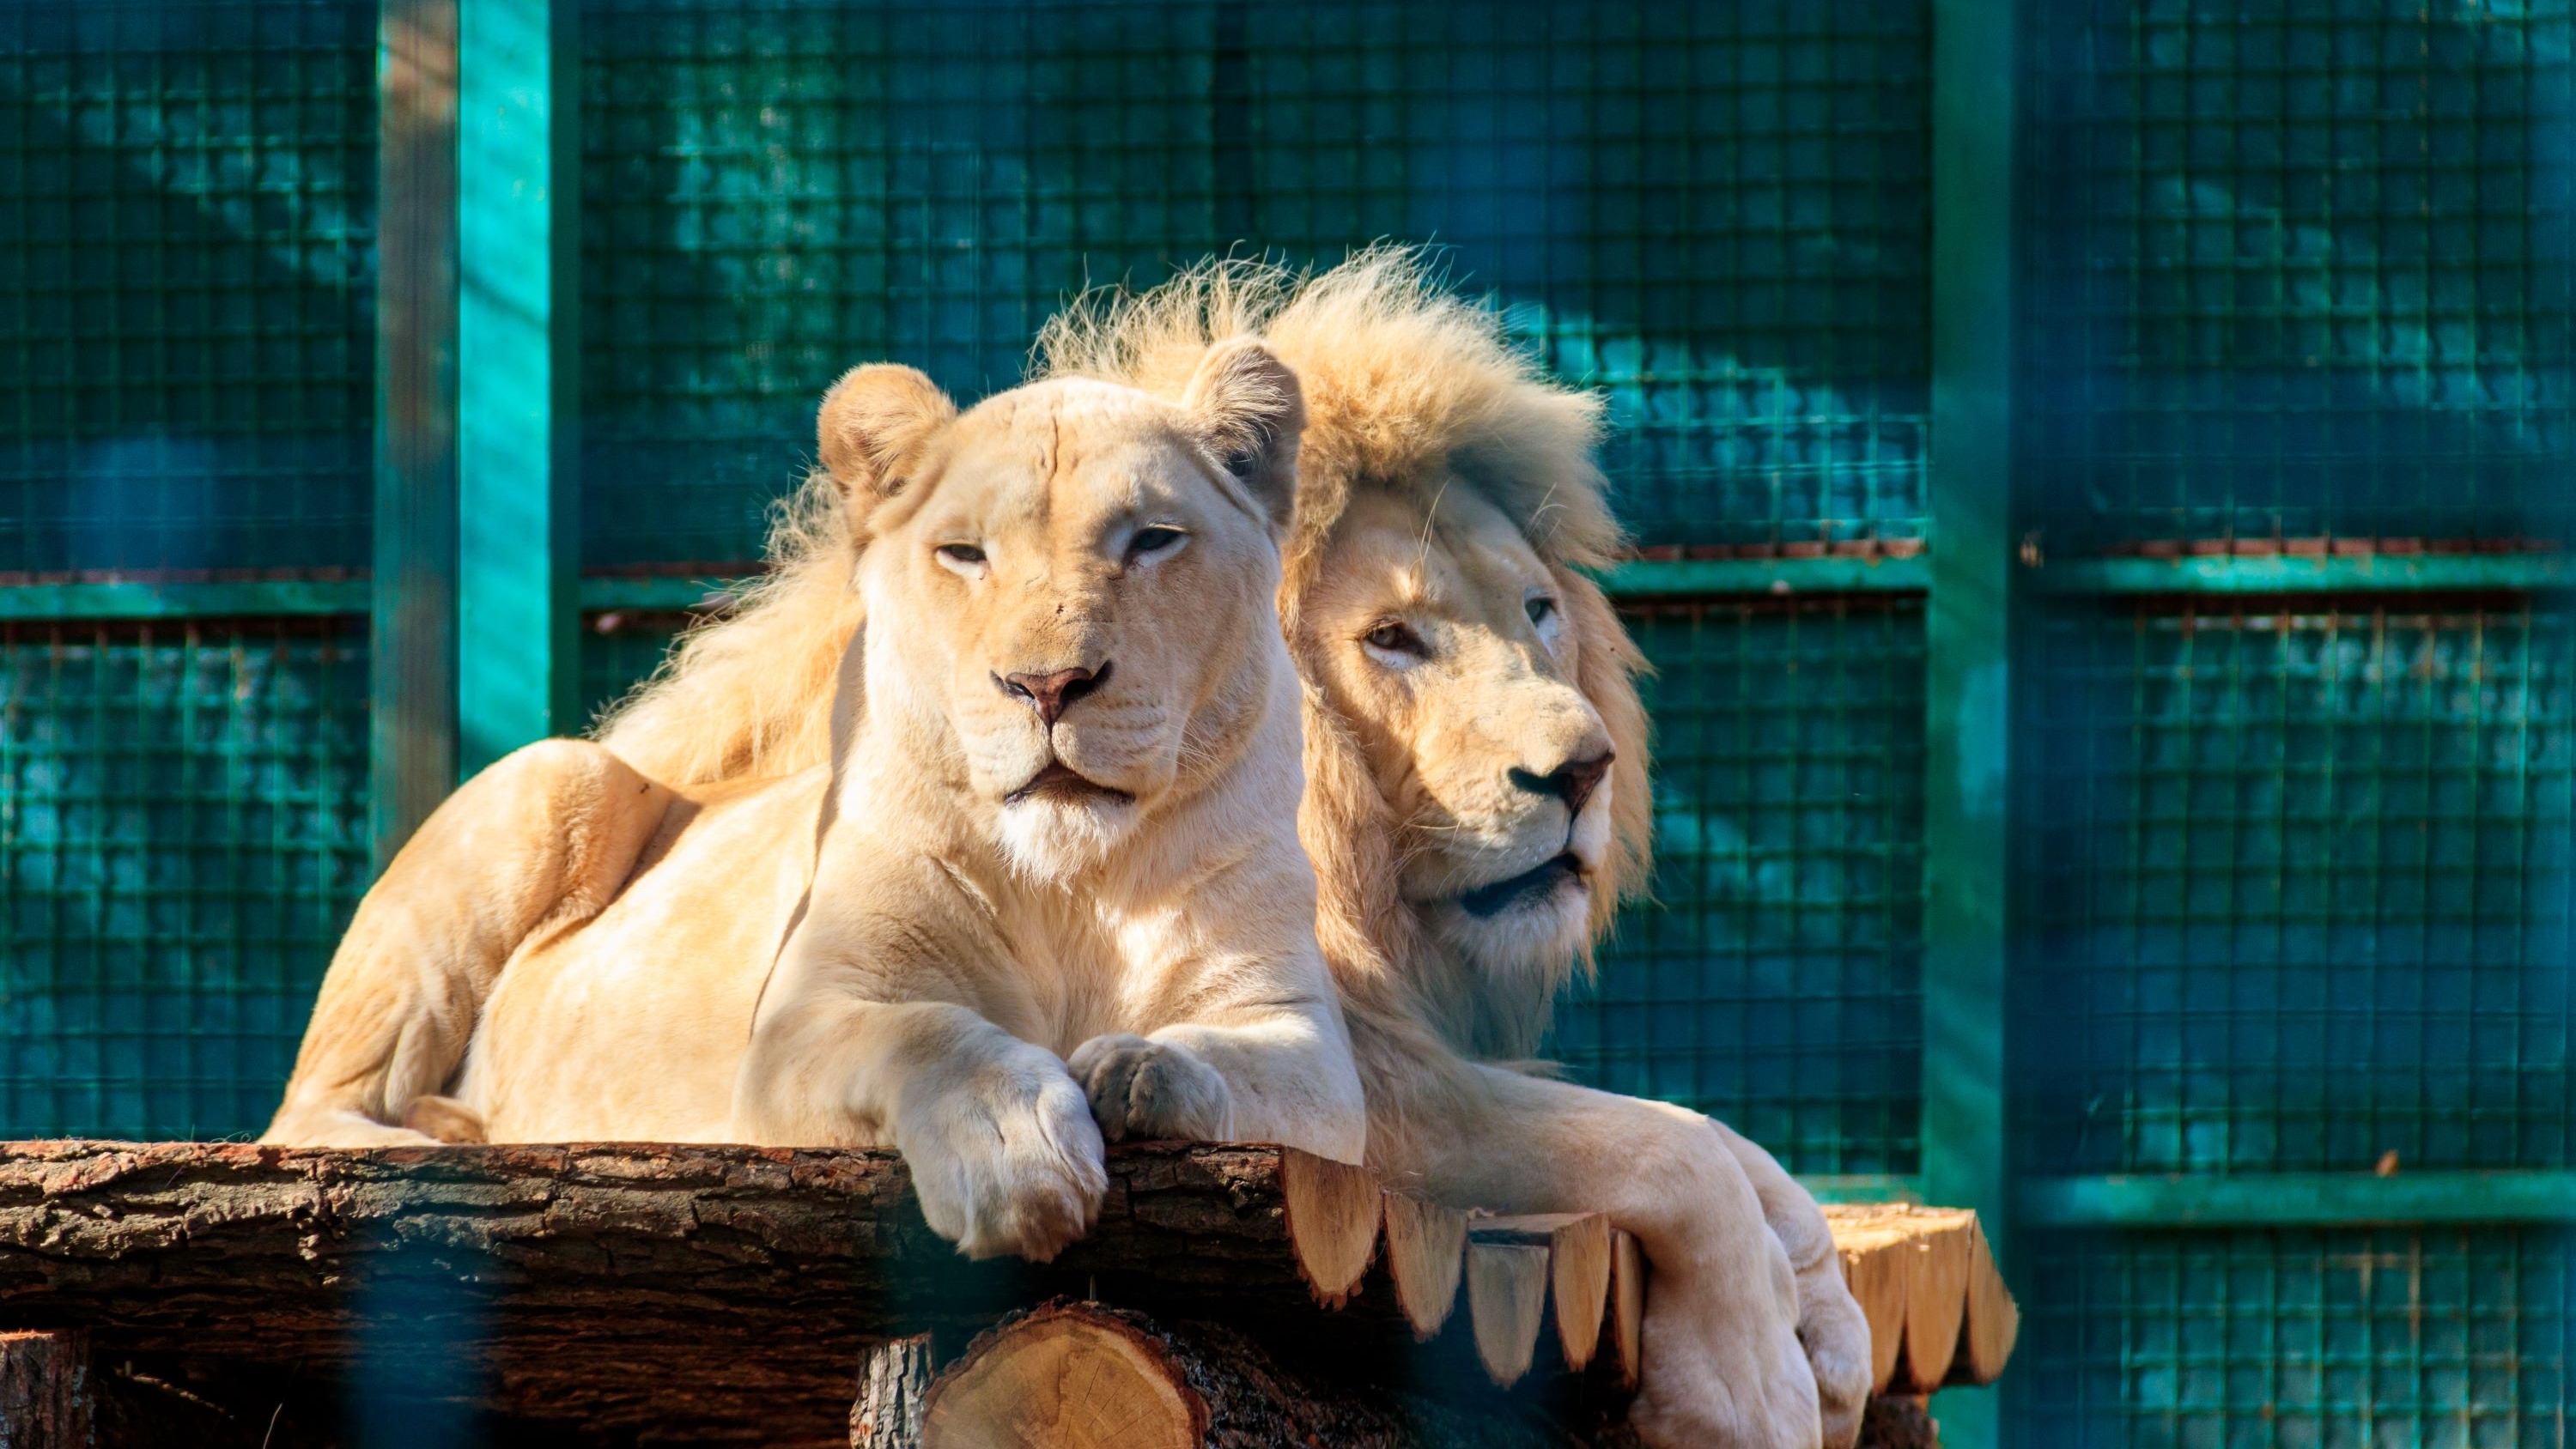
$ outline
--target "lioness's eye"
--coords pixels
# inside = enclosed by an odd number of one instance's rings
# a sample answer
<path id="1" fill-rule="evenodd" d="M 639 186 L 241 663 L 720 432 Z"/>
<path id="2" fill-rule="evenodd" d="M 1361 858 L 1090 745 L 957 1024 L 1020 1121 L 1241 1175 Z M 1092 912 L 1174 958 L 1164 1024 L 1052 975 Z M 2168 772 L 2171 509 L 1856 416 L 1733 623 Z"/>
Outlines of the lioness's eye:
<path id="1" fill-rule="evenodd" d="M 1553 598 L 1543 595 L 1530 598 L 1525 606 L 1528 617 L 1533 625 L 1542 625 L 1558 611 L 1558 604 Z"/>
<path id="2" fill-rule="evenodd" d="M 968 544 L 952 543 L 938 546 L 936 555 L 945 563 L 957 568 L 970 569 L 981 567 L 986 562 L 986 555 L 980 547 Z"/>
<path id="3" fill-rule="evenodd" d="M 1156 526 L 1139 530 L 1131 538 L 1128 550 L 1130 558 L 1140 557 L 1165 551 L 1180 542 L 1184 536 L 1178 529 Z"/>
<path id="4" fill-rule="evenodd" d="M 1385 652 L 1414 656 L 1421 656 L 1427 652 L 1419 637 L 1408 627 L 1400 622 L 1388 622 L 1379 625 L 1363 636 L 1362 642 L 1371 648 Z"/>

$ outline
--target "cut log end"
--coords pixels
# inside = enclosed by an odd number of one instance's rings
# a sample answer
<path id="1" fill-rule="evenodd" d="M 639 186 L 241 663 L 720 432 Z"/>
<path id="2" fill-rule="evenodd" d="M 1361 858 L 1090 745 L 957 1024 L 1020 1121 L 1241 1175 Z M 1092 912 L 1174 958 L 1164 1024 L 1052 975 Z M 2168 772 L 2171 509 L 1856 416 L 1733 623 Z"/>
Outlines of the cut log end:
<path id="1" fill-rule="evenodd" d="M 1829 1206 L 1826 1210 L 1849 1284 L 1872 1328 L 1874 1389 L 1881 1393 L 1922 1395 L 1947 1384 L 1990 1384 L 2001 1373 L 2017 1333 L 2018 1315 L 1973 1212 L 1898 1204 Z"/>
<path id="2" fill-rule="evenodd" d="M 1544 1317 L 1549 1280 L 1549 1253 L 1545 1247 L 1505 1242 L 1470 1241 L 1465 1270 L 1477 1358 L 1495 1385 L 1509 1387 L 1529 1372 Z"/>
<path id="3" fill-rule="evenodd" d="M 1642 1327 L 1645 1291 L 1645 1258 L 1635 1238 L 1623 1230 L 1613 1230 L 1611 1237 L 1611 1279 L 1607 1312 L 1610 1341 L 1615 1354 L 1619 1381 L 1624 1389 L 1633 1390 L 1640 1386 L 1643 1358 Z"/>
<path id="4" fill-rule="evenodd" d="M 1128 1317 L 1079 1305 L 1049 1305 L 980 1338 L 964 1358 L 930 1387 L 919 1443 L 922 1449 L 1199 1449 L 1205 1438 L 1208 1411 L 1157 1339 Z"/>
<path id="5" fill-rule="evenodd" d="M 1383 1196 L 1385 1263 L 1398 1303 L 1419 1342 L 1437 1336 L 1452 1312 L 1461 1280 L 1469 1220 L 1466 1214 L 1391 1191 Z"/>
<path id="6" fill-rule="evenodd" d="M 1363 1167 L 1331 1161 L 1293 1148 L 1281 1148 L 1280 1181 L 1287 1227 L 1299 1265 L 1319 1304 L 1339 1308 L 1355 1293 L 1376 1252 L 1383 1192 L 1375 1176 Z"/>

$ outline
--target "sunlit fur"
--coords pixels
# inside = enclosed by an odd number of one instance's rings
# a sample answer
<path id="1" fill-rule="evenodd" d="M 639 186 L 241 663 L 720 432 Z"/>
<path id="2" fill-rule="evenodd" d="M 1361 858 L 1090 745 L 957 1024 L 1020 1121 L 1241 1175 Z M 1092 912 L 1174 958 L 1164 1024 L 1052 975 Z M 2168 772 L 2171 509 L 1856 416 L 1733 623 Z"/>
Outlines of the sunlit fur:
<path id="1" fill-rule="evenodd" d="M 1040 370 L 1113 378 L 1171 396 L 1215 338 L 1260 332 L 1300 375 L 1309 413 L 1278 600 L 1301 670 L 1348 640 L 1322 634 L 1336 572 L 1390 532 L 1430 554 L 1456 544 L 1499 516 L 1555 586 L 1570 646 L 1557 661 L 1617 749 L 1578 930 L 1528 921 L 1481 940 L 1447 930 L 1403 885 L 1423 878 L 1425 822 L 1395 762 L 1416 754 L 1406 719 L 1369 711 L 1330 682 L 1347 657 L 1311 674 L 1304 698 L 1305 786 L 1299 825 L 1321 875 L 1317 928 L 1342 995 L 1369 1095 L 1369 1159 L 1385 1173 L 1443 1199 L 1507 1211 L 1600 1210 L 1637 1235 L 1655 1268 L 1639 1420 L 1649 1443 L 1849 1444 L 1868 1383 L 1870 1345 L 1815 1205 L 1766 1153 L 1697 1115 L 1509 1070 L 1543 1035 L 1548 1002 L 1644 875 L 1650 816 L 1638 658 L 1602 594 L 1573 569 L 1612 558 L 1619 541 L 1591 455 L 1601 421 L 1597 399 L 1550 384 L 1491 313 L 1436 286 L 1413 253 L 1377 249 L 1316 277 L 1240 263 L 1208 264 L 1141 298 L 1094 297 L 1050 330 L 1038 350 Z M 416 971 L 428 986 L 372 1028 L 404 1033 L 392 1057 L 316 1094 L 391 1122 L 444 1075 L 435 1045 L 470 1015 L 515 934 L 592 909 L 634 848 L 582 817 L 617 790 L 724 789 L 722 782 L 819 766 L 859 698 L 846 689 L 836 717 L 831 680 L 866 608 L 848 586 L 866 538 L 843 526 L 835 485 L 822 473 L 782 510 L 768 578 L 733 613 L 700 627 L 663 669 L 602 723 L 603 751 L 531 757 L 478 826 L 490 840 L 542 844 L 537 869 L 485 875 L 522 908 L 480 940 Z M 1476 600 L 1488 620 L 1520 600 Z"/>
<path id="2" fill-rule="evenodd" d="M 1317 276 L 1244 262 L 1208 263 L 1143 296 L 1090 297 L 1049 327 L 1036 349 L 1037 371 L 1114 379 L 1169 396 L 1217 339 L 1257 333 L 1298 372 L 1309 410 L 1279 612 L 1306 682 L 1303 836 L 1319 868 L 1318 931 L 1342 994 L 1369 1094 L 1371 1162 L 1435 1195 L 1507 1210 L 1604 1209 L 1640 1236 L 1659 1269 L 1643 1420 L 1653 1442 L 1850 1443 L 1868 1383 L 1869 1342 L 1813 1201 L 1760 1149 L 1698 1117 L 1478 1063 L 1529 1058 L 1545 1031 L 1550 1003 L 1646 876 L 1651 825 L 1645 715 L 1634 684 L 1642 662 L 1604 595 L 1579 571 L 1615 558 L 1621 541 L 1592 458 L 1602 419 L 1598 398 L 1551 384 L 1491 312 L 1442 288 L 1414 252 L 1378 248 Z M 1500 772 L 1503 760 L 1422 759 L 1419 713 L 1384 709 L 1353 684 L 1344 593 L 1373 588 L 1371 549 L 1394 543 L 1445 556 L 1487 587 L 1525 564 L 1543 571 L 1563 609 L 1563 642 L 1544 674 L 1571 685 L 1618 755 L 1588 818 L 1587 890 L 1483 929 L 1405 888 L 1438 868 L 1454 818 L 1425 818 L 1426 774 Z M 729 661 L 776 649 L 830 657 L 853 622 L 832 581 L 841 564 L 791 510 L 774 581 L 740 615 L 709 626 L 605 727 L 606 742 L 656 775 L 725 771 L 752 740 L 815 757 L 829 730 L 811 694 L 731 687 Z M 1769 1268 L 1728 1205 L 1747 1190 L 1799 1285 L 1789 1296 L 1812 1367 L 1782 1364 L 1763 1327 Z M 1459 676 L 1456 716 L 1477 713 L 1479 680 Z M 1470 598 L 1489 622 L 1521 599 Z M 1519 537 L 1493 539 L 1495 519 Z"/>
<path id="3" fill-rule="evenodd" d="M 707 1140 L 900 1148 L 929 1224 L 969 1253 L 1048 1257 L 1088 1228 L 1104 1194 L 1103 1133 L 1273 1140 L 1354 1162 L 1366 1149 L 1362 1088 L 1314 927 L 1312 871 L 1297 836 L 1300 686 L 1276 621 L 1277 543 L 1290 505 L 1301 411 L 1293 376 L 1255 342 L 1218 349 L 1176 398 L 1085 378 L 1034 382 L 960 414 L 916 371 L 882 366 L 853 371 L 824 402 L 817 434 L 855 552 L 805 577 L 860 594 L 869 627 L 794 636 L 783 604 L 746 622 L 766 658 L 714 636 L 693 657 L 748 686 L 764 664 L 789 679 L 830 678 L 822 713 L 784 730 L 754 719 L 704 760 L 788 764 L 779 741 L 825 741 L 826 757 L 787 774 L 663 783 L 596 744 L 554 741 L 512 755 L 442 804 L 366 897 L 330 969 L 269 1141 L 338 1147 L 421 1140 Z M 1082 694 L 1042 697 L 1025 683 L 1087 673 Z M 821 603 L 789 582 L 773 598 Z M 800 538 L 835 536 L 808 514 Z"/>

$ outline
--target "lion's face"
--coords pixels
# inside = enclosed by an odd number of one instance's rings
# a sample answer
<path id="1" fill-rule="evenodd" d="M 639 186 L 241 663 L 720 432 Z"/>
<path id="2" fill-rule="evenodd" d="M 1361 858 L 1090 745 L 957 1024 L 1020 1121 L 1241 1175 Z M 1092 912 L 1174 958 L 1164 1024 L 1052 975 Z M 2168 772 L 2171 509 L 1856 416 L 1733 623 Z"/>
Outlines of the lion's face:
<path id="1" fill-rule="evenodd" d="M 1297 612 L 1299 656 L 1349 720 L 1402 833 L 1400 889 L 1407 904 L 1453 949 L 1491 971 L 1555 973 L 1586 946 L 1612 838 L 1612 733 L 1579 684 L 1583 644 L 1566 578 L 1541 560 L 1509 518 L 1463 486 L 1443 491 L 1429 512 L 1407 495 L 1360 491 L 1337 523 Z"/>
<path id="2" fill-rule="evenodd" d="M 1274 612 L 1282 465 L 1293 471 L 1297 399 L 1293 380 L 1255 346 L 1210 361 L 1221 375 L 1179 405 L 1118 385 L 1063 379 L 1017 389 L 904 436 L 884 466 L 858 576 L 867 606 L 866 707 L 889 711 L 929 737 L 991 820 L 1010 859 L 1031 874 L 1058 879 L 1098 862 L 1142 820 L 1236 759 L 1277 682 L 1291 677 Z M 825 419 L 885 400 L 844 396 L 871 368 L 837 389 Z M 894 381 L 916 393 L 929 384 L 912 373 Z M 887 434 L 883 416 L 861 423 Z"/>

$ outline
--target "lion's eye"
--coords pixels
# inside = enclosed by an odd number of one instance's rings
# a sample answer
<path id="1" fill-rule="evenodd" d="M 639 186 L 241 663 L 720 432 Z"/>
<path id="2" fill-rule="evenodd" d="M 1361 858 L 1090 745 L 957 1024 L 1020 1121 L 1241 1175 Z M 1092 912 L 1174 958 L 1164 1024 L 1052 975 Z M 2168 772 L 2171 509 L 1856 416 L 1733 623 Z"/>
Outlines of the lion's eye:
<path id="1" fill-rule="evenodd" d="M 1139 558 L 1164 552 L 1180 543 L 1185 536 L 1180 530 L 1168 527 L 1154 526 L 1139 530 L 1131 538 L 1128 549 L 1129 558 Z"/>
<path id="2" fill-rule="evenodd" d="M 1379 625 L 1363 636 L 1362 642 L 1369 647 L 1380 652 L 1416 657 L 1424 656 L 1428 652 L 1419 637 L 1403 623 L 1391 621 Z"/>
<path id="3" fill-rule="evenodd" d="M 1525 608 L 1531 623 L 1535 626 L 1543 625 L 1558 612 L 1558 605 L 1556 600 L 1546 595 L 1532 596 L 1526 603 Z"/>
<path id="4" fill-rule="evenodd" d="M 951 543 L 938 546 L 935 552 L 942 563 L 957 571 L 971 572 L 982 569 L 987 559 L 983 549 L 975 545 L 959 543 Z"/>

